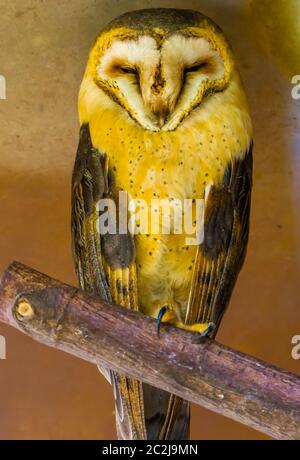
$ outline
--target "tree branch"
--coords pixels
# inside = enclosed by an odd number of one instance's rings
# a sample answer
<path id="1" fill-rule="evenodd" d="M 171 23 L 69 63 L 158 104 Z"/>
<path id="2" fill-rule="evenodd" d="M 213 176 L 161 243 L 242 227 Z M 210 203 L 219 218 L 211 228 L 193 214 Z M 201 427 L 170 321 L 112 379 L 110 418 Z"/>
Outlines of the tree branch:
<path id="1" fill-rule="evenodd" d="M 107 302 L 64 284 L 21 264 L 16 262 L 9 266 L 2 276 L 0 286 L 0 321 L 9 324 L 42 343 L 59 349 L 96 364 L 102 363 L 120 373 L 128 375 L 170 392 L 263 432 L 277 439 L 300 439 L 300 377 L 284 371 L 211 340 L 195 343 L 195 335 L 163 324 L 158 340 L 155 320 L 141 314 Z"/>

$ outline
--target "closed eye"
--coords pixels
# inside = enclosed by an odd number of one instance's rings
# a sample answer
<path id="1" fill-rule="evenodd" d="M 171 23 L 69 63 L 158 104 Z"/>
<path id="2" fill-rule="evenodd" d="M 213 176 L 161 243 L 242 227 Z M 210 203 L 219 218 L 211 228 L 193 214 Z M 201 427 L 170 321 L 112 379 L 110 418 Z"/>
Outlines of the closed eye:
<path id="1" fill-rule="evenodd" d="M 119 70 L 123 73 L 126 74 L 137 74 L 137 69 L 135 67 L 121 66 Z"/>
<path id="2" fill-rule="evenodd" d="M 203 63 L 193 65 L 185 68 L 185 73 L 189 73 L 196 72 L 205 68 L 206 68 L 208 63 L 207 62 L 203 62 Z"/>

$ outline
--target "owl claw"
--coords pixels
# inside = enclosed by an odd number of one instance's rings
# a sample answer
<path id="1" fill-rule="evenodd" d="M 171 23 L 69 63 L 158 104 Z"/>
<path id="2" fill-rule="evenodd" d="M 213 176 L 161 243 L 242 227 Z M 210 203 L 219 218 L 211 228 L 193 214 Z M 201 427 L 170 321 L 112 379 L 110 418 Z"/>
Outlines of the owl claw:
<path id="1" fill-rule="evenodd" d="M 199 334 L 198 335 L 193 341 L 195 343 L 199 343 L 203 339 L 209 336 L 210 333 L 215 331 L 216 327 L 215 323 L 211 322 L 210 322 L 207 327 L 205 331 Z"/>
<path id="2" fill-rule="evenodd" d="M 205 337 L 211 333 L 211 332 L 215 331 L 216 327 L 216 325 L 212 322 L 210 322 L 206 330 L 201 334 L 200 335 L 201 338 Z"/>
<path id="3" fill-rule="evenodd" d="M 163 317 L 168 310 L 168 307 L 166 306 L 162 306 L 157 316 L 157 335 L 159 338 L 160 328 Z"/>

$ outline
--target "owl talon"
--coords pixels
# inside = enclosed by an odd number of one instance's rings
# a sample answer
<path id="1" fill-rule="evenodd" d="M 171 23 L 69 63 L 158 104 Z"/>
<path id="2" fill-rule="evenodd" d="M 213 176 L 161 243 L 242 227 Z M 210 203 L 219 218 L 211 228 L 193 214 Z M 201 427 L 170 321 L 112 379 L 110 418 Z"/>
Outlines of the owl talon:
<path id="1" fill-rule="evenodd" d="M 203 338 L 208 336 L 211 332 L 215 331 L 216 327 L 216 325 L 212 322 L 211 321 L 208 325 L 207 329 L 201 334 L 200 333 L 200 338 Z"/>
<path id="2" fill-rule="evenodd" d="M 205 331 L 199 334 L 198 335 L 193 341 L 195 343 L 197 343 L 201 341 L 205 338 L 209 336 L 210 333 L 215 331 L 216 327 L 216 326 L 213 322 L 209 322 L 207 327 Z"/>
<path id="3" fill-rule="evenodd" d="M 166 306 L 162 306 L 157 316 L 157 336 L 159 337 L 161 323 L 164 316 L 168 310 L 168 307 Z"/>

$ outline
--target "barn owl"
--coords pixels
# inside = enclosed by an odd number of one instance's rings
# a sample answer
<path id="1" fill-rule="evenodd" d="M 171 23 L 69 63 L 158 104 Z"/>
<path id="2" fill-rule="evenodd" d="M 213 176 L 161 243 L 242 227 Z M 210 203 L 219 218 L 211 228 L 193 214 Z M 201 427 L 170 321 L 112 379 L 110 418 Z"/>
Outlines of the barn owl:
<path id="1" fill-rule="evenodd" d="M 75 267 L 82 289 L 149 316 L 200 335 L 214 337 L 230 298 L 238 274 L 243 263 L 248 239 L 252 165 L 252 128 L 245 94 L 230 46 L 222 31 L 211 19 L 194 10 L 148 9 L 126 13 L 115 19 L 102 30 L 91 48 L 79 95 L 80 136 L 72 183 L 72 230 Z M 116 402 L 116 425 L 119 439 L 189 439 L 190 404 L 178 397 L 107 369 L 101 369 L 112 383 Z M 139 200 L 151 208 L 152 199 L 191 200 L 194 211 L 199 199 L 203 201 L 203 240 L 188 245 L 186 233 L 142 231 L 138 232 L 119 232 L 120 222 L 116 223 L 117 232 L 101 232 L 98 223 L 100 215 L 99 200 L 110 199 L 109 209 L 120 207 L 120 192 L 126 193 L 131 200 Z"/>

